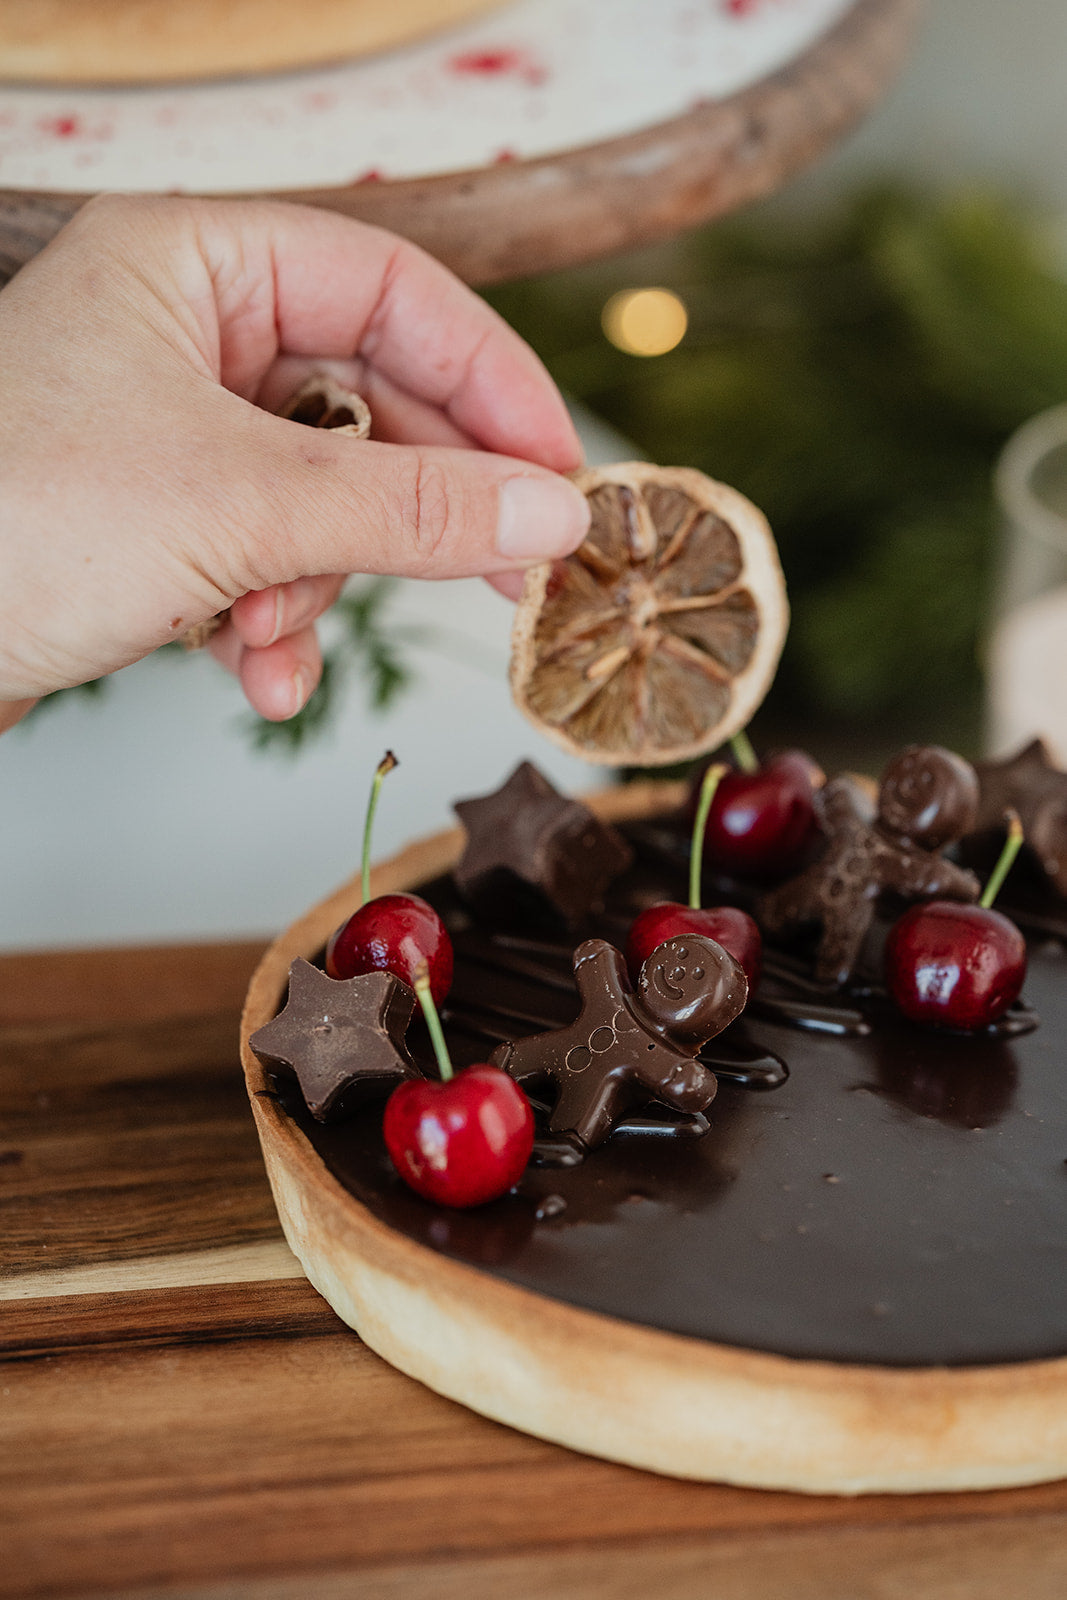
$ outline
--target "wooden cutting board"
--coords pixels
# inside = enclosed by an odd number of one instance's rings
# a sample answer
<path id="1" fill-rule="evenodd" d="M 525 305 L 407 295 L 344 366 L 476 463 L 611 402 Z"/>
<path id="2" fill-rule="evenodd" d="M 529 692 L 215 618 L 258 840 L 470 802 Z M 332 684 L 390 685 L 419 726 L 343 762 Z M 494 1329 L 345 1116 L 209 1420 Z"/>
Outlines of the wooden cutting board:
<path id="1" fill-rule="evenodd" d="M 324 1600 L 358 1593 L 362 1600 L 497 1600 L 497 1596 L 681 1600 L 912 1600 L 1059 1600 L 1067 1590 L 1067 1483 L 979 1495 L 822 1499 L 677 1482 L 578 1456 L 471 1415 L 387 1367 L 341 1324 L 302 1277 L 278 1230 L 236 1057 L 238 1010 L 258 944 L 8 956 L 0 966 L 0 1597 L 109 1595 L 124 1600 Z"/>

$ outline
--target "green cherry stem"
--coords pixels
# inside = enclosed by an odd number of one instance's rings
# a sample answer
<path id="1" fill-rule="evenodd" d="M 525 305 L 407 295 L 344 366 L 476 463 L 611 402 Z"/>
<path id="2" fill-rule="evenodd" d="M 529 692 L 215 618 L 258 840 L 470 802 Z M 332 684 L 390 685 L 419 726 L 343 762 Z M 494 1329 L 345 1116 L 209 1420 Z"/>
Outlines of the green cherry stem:
<path id="1" fill-rule="evenodd" d="M 366 904 L 370 897 L 370 860 L 373 825 L 382 779 L 399 764 L 396 757 L 391 751 L 387 751 L 375 771 L 365 817 L 362 852 L 361 893 L 361 904 Z"/>
<path id="2" fill-rule="evenodd" d="M 978 903 L 981 908 L 987 909 L 991 907 L 1022 845 L 1024 836 L 1021 821 L 1016 811 L 1008 809 L 1005 814 L 1008 830 L 1007 837 L 997 862 Z"/>
<path id="3" fill-rule="evenodd" d="M 710 808 L 718 785 L 728 769 L 724 763 L 715 763 L 708 768 L 702 781 L 694 824 L 690 856 L 689 907 L 693 909 L 700 909 L 702 864 L 705 831 Z"/>
<path id="4" fill-rule="evenodd" d="M 728 742 L 732 753 L 741 771 L 746 774 L 751 775 L 759 771 L 760 763 L 753 746 L 746 732 L 743 728 L 733 735 Z"/>
<path id="5" fill-rule="evenodd" d="M 416 970 L 414 981 L 415 992 L 420 1003 L 433 1046 L 442 1081 L 447 1082 L 453 1078 L 453 1068 L 439 1015 L 431 993 L 428 964 L 423 960 Z"/>

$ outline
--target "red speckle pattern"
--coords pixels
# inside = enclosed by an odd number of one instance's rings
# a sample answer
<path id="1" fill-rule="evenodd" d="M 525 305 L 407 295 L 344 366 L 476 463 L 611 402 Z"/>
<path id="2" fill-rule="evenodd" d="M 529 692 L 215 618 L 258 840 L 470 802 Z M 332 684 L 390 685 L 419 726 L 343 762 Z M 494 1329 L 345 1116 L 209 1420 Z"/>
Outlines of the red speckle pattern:
<path id="1" fill-rule="evenodd" d="M 338 96 L 332 92 L 324 90 L 316 90 L 306 93 L 300 102 L 300 109 L 312 112 L 325 112 L 333 109 L 337 103 Z"/>
<path id="2" fill-rule="evenodd" d="M 64 113 L 38 119 L 35 130 L 47 140 L 93 143 L 98 143 L 110 140 L 114 132 L 113 124 L 105 115 L 90 121 L 76 113 Z"/>
<path id="3" fill-rule="evenodd" d="M 529 85 L 537 86 L 547 81 L 549 74 L 547 67 L 528 51 L 514 48 L 498 48 L 465 52 L 452 56 L 448 63 L 449 70 L 458 75 L 481 77 L 514 77 Z"/>
<path id="4" fill-rule="evenodd" d="M 39 125 L 42 132 L 54 138 L 65 139 L 81 137 L 84 130 L 79 118 L 73 115 L 66 115 L 42 120 Z"/>
<path id="5" fill-rule="evenodd" d="M 611 140 L 677 117 L 701 98 L 716 102 L 791 60 L 851 7 L 852 0 L 612 0 L 515 0 L 505 11 L 401 50 L 316 69 L 225 81 L 116 88 L 0 85 L 0 186 L 7 188 L 223 193 L 327 187 L 382 179 L 390 182 L 552 157 L 559 151 Z"/>

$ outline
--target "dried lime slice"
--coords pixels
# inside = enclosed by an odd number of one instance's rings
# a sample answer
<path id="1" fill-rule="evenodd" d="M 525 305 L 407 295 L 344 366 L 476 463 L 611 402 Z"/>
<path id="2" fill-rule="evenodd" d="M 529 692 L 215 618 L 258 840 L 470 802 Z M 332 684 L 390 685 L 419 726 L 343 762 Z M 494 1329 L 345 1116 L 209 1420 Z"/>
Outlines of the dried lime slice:
<path id="1" fill-rule="evenodd" d="M 591 501 L 593 523 L 585 542 L 573 556 L 533 568 L 527 573 L 512 635 L 511 682 L 516 704 L 545 735 L 572 754 L 599 764 L 664 765 L 690 758 L 716 747 L 747 723 L 773 679 L 788 625 L 788 603 L 776 547 L 764 515 L 738 492 L 692 469 L 626 463 L 584 472 L 575 479 Z"/>

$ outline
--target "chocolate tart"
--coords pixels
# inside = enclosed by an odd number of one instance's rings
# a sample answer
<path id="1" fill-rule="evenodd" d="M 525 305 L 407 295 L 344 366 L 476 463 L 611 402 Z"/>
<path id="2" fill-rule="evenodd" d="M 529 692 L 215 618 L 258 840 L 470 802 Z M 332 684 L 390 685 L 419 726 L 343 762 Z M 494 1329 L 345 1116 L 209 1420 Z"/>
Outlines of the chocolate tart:
<path id="1" fill-rule="evenodd" d="M 1027 993 L 1042 1022 L 1026 1036 L 962 1038 L 922 1030 L 893 1017 L 809 1009 L 816 1028 L 785 1027 L 770 1009 L 741 1020 L 703 1138 L 619 1132 L 575 1168 L 531 1167 L 518 1193 L 470 1212 L 448 1212 L 412 1196 L 392 1173 L 380 1141 L 380 1110 L 331 1127 L 318 1124 L 257 1059 L 247 1041 L 279 1011 L 293 957 L 314 958 L 359 897 L 355 879 L 294 924 L 271 946 L 252 980 L 242 1023 L 242 1064 L 284 1233 L 315 1287 L 372 1348 L 401 1370 L 483 1414 L 582 1451 L 667 1474 L 769 1488 L 840 1494 L 978 1489 L 1032 1483 L 1067 1475 L 1067 950 L 1058 938 L 1034 947 Z M 573 1016 L 565 984 L 529 987 L 522 957 L 499 963 L 455 900 L 448 873 L 463 844 L 456 829 L 418 843 L 374 872 L 372 894 L 418 887 L 454 922 L 459 1005 L 519 1014 Z M 640 838 L 681 795 L 663 784 L 608 791 L 591 800 L 596 813 Z M 487 1059 L 492 1044 L 470 1038 L 466 1059 Z"/>

